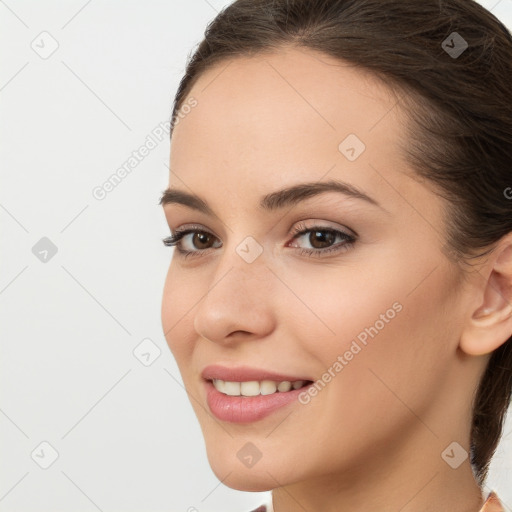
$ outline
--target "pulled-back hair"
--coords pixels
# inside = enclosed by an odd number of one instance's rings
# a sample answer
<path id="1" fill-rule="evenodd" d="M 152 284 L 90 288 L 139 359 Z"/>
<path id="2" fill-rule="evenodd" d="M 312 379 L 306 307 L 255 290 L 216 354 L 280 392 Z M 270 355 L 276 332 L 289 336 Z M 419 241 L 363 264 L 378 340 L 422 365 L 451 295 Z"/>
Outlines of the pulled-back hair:
<path id="1" fill-rule="evenodd" d="M 396 96 L 404 113 L 408 116 L 407 137 L 401 148 L 415 175 L 429 183 L 445 200 L 447 233 L 444 247 L 449 257 L 463 266 L 479 256 L 489 253 L 500 239 L 512 230 L 512 37 L 506 26 L 474 0 L 237 0 L 221 11 L 207 27 L 204 38 L 189 58 L 174 101 L 171 123 L 173 128 L 182 104 L 200 75 L 217 64 L 230 59 L 277 51 L 285 47 L 312 49 L 369 72 L 385 83 Z M 491 459 L 499 442 L 512 392 L 512 337 L 493 352 L 473 398 L 473 412 L 470 439 L 470 460 L 480 486 L 484 483 Z"/>

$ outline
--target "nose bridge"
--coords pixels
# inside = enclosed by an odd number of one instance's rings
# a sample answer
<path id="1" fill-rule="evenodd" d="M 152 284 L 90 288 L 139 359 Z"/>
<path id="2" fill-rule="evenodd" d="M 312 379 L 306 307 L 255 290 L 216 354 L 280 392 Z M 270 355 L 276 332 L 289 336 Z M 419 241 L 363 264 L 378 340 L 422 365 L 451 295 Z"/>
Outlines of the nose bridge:
<path id="1" fill-rule="evenodd" d="M 267 265 L 268 261 L 263 246 L 253 236 L 247 236 L 240 241 L 231 242 L 225 246 L 225 252 L 219 258 L 219 262 L 210 287 L 213 292 L 214 287 L 227 298 L 231 297 L 239 302 L 252 302 L 257 294 L 260 303 L 265 302 L 268 298 L 268 289 L 266 285 L 270 271 Z"/>
<path id="2" fill-rule="evenodd" d="M 273 323 L 272 314 L 273 309 L 271 288 L 268 283 L 271 272 L 268 268 L 262 245 L 252 237 L 246 237 L 240 242 L 227 245 L 224 252 L 219 258 L 218 263 L 207 291 L 196 310 L 194 321 L 194 326 L 198 334 L 212 341 L 223 341 L 232 331 L 244 331 L 261 334 L 270 328 Z"/>
<path id="3" fill-rule="evenodd" d="M 240 278 L 246 279 L 261 278 L 270 272 L 266 265 L 268 262 L 268 245 L 264 247 L 264 233 L 253 224 L 241 226 L 234 220 L 231 224 L 230 234 L 225 239 L 222 254 L 219 258 L 220 262 L 217 269 L 217 274 L 223 275 L 227 271 L 236 272 Z"/>

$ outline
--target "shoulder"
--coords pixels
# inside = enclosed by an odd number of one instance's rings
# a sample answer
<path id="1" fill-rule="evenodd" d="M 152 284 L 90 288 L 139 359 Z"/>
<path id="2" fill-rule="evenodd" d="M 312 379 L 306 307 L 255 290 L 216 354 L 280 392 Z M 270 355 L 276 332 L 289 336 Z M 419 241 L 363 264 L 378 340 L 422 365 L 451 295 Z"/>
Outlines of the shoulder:
<path id="1" fill-rule="evenodd" d="M 264 502 L 256 508 L 249 511 L 250 512 L 274 512 L 272 496 L 271 495 L 262 501 Z"/>
<path id="2" fill-rule="evenodd" d="M 483 506 L 479 512 L 505 512 L 505 509 L 498 496 L 495 491 L 491 491 L 488 496 Z"/>
<path id="3" fill-rule="evenodd" d="M 273 512 L 273 507 L 270 501 L 269 503 L 263 504 L 258 507 L 257 508 L 250 511 L 251 512 Z"/>

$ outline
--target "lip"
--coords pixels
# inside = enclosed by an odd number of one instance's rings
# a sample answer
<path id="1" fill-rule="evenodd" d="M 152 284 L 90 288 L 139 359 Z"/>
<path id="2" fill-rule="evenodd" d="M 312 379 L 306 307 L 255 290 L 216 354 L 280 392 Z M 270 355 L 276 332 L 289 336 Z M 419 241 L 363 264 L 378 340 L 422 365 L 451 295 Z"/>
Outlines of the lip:
<path id="1" fill-rule="evenodd" d="M 285 374 L 247 366 L 227 367 L 220 365 L 207 365 L 200 374 L 205 380 L 220 379 L 226 381 L 240 382 L 255 381 L 270 380 L 279 382 L 286 381 L 292 382 L 301 380 L 306 381 L 315 381 L 311 377 L 302 375 L 298 376 L 293 376 Z"/>
<path id="2" fill-rule="evenodd" d="M 260 395 L 248 397 L 242 396 L 232 396 L 226 395 L 216 389 L 211 381 L 207 380 L 204 382 L 206 389 L 206 400 L 211 413 L 220 420 L 233 423 L 249 423 L 261 420 L 281 408 L 295 403 L 295 407 L 299 405 L 299 395 L 310 386 L 314 384 L 306 385 L 304 387 L 286 392 L 278 392 L 267 395 Z"/>

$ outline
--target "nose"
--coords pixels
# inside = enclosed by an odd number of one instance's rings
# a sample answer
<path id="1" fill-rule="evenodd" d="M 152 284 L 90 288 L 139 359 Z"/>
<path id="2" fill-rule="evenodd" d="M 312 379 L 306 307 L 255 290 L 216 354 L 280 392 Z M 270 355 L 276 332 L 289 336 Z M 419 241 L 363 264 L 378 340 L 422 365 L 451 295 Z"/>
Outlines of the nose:
<path id="1" fill-rule="evenodd" d="M 243 339 L 258 339 L 269 335 L 275 327 L 275 313 L 276 309 L 274 301 L 275 295 L 272 291 L 272 273 L 261 258 L 248 264 L 233 250 L 231 255 L 225 257 L 217 267 L 212 279 L 205 290 L 205 294 L 196 309 L 193 323 L 196 331 L 201 337 L 223 345 L 229 345 L 239 342 Z"/>

